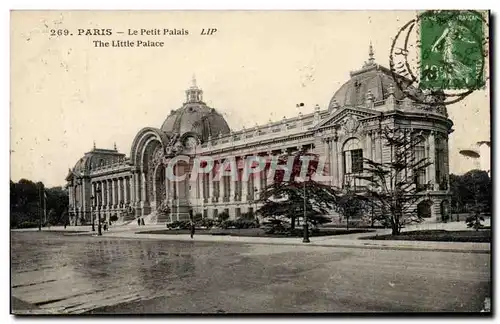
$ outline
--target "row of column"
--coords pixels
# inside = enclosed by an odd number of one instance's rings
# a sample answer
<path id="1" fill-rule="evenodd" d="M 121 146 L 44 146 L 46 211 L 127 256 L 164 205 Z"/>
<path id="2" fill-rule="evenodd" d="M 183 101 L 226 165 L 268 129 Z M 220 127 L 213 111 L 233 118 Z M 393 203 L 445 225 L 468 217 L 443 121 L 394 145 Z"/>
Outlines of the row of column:
<path id="1" fill-rule="evenodd" d="M 128 176 L 99 180 L 95 180 L 91 183 L 92 189 L 92 198 L 93 196 L 92 206 L 96 207 L 99 206 L 104 208 L 113 209 L 123 208 L 132 203 L 130 186 L 131 188 L 131 177 Z"/>
<path id="2" fill-rule="evenodd" d="M 274 179 L 268 179 L 269 164 L 265 169 L 257 173 L 250 174 L 248 177 L 248 181 L 241 181 L 244 174 L 243 169 L 237 169 L 237 181 L 233 181 L 233 179 L 230 175 L 222 176 L 219 181 L 214 180 L 216 173 L 223 164 L 223 160 L 214 161 L 215 165 L 210 176 L 206 175 L 200 176 L 197 185 L 202 196 L 205 202 L 209 203 L 214 202 L 243 202 L 260 199 L 260 192 Z M 266 156 L 272 159 L 273 151 L 269 151 L 264 155 L 258 155 L 261 156 Z M 284 154 L 288 152 L 290 148 L 280 149 L 280 154 Z M 244 160 L 248 157 L 244 156 L 240 158 Z M 236 163 L 238 166 L 238 158 Z"/>

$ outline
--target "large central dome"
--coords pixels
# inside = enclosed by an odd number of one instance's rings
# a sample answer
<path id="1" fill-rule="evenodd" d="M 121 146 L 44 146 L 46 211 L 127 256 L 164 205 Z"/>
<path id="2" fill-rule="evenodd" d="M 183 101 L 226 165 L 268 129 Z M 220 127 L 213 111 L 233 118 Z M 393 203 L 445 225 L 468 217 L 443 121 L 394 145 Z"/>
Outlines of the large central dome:
<path id="1" fill-rule="evenodd" d="M 210 137 L 215 137 L 220 134 L 224 135 L 230 133 L 230 129 L 224 117 L 213 108 L 207 106 L 202 100 L 203 91 L 197 87 L 195 79 L 193 77 L 193 84 L 186 92 L 186 101 L 182 107 L 176 110 L 171 111 L 171 113 L 166 119 L 162 125 L 161 130 L 168 133 L 175 133 L 182 135 L 188 132 L 195 132 L 203 143 Z"/>

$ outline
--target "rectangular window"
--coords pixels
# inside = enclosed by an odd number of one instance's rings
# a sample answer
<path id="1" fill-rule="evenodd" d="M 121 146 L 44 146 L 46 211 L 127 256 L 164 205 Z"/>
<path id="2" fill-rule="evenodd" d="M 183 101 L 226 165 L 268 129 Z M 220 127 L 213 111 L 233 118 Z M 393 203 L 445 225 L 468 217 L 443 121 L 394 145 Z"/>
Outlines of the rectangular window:
<path id="1" fill-rule="evenodd" d="M 363 154 L 362 149 L 351 150 L 351 159 L 352 173 L 362 173 L 363 171 Z"/>

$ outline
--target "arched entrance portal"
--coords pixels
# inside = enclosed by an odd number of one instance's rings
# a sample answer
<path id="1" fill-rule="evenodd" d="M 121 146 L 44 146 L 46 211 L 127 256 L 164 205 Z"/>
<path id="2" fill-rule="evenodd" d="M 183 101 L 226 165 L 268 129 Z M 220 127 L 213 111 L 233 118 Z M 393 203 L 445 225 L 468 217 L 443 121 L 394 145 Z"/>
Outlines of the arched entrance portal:
<path id="1" fill-rule="evenodd" d="M 157 167 L 156 166 L 154 179 L 155 183 L 155 198 L 156 208 L 158 208 L 163 204 L 166 199 L 166 183 L 165 168 L 163 164 L 159 164 Z"/>
<path id="2" fill-rule="evenodd" d="M 175 177 L 171 180 L 173 192 L 172 213 L 172 220 L 185 220 L 189 219 L 189 210 L 191 206 L 189 198 L 189 173 L 190 169 L 189 165 L 186 161 L 180 160 L 173 166 L 173 173 Z"/>
<path id="3" fill-rule="evenodd" d="M 424 200 L 417 205 L 417 214 L 419 218 L 431 218 L 432 215 L 431 210 L 432 202 L 429 200 Z"/>

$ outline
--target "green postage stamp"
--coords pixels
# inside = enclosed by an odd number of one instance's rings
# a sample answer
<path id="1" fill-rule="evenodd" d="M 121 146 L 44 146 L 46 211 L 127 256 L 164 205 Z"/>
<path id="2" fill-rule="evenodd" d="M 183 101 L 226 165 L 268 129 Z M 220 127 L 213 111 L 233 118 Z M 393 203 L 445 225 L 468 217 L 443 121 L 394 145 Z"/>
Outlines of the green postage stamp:
<path id="1" fill-rule="evenodd" d="M 485 57 L 488 49 L 484 47 L 486 26 L 485 19 L 482 14 L 476 11 L 460 11 L 445 10 L 441 11 L 427 11 L 420 16 L 420 41 L 421 45 L 420 52 L 421 57 L 420 64 L 420 85 L 421 89 L 440 90 L 447 90 L 477 89 L 484 86 Z"/>

